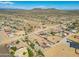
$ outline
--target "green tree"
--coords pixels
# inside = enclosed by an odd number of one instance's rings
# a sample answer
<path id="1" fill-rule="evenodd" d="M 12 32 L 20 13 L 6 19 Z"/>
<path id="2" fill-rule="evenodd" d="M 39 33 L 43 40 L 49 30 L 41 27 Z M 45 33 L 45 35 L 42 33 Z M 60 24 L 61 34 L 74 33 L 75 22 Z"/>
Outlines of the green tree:
<path id="1" fill-rule="evenodd" d="M 15 47 L 11 47 L 12 50 L 15 51 L 18 49 L 14 46 Z"/>
<path id="2" fill-rule="evenodd" d="M 35 45 L 35 44 L 31 43 L 30 46 L 33 50 Z"/>
<path id="3" fill-rule="evenodd" d="M 30 57 L 34 56 L 34 55 L 31 49 L 27 48 L 29 56 Z"/>
<path id="4" fill-rule="evenodd" d="M 11 51 L 10 54 L 12 56 L 14 56 L 15 52 L 13 51 Z"/>
<path id="5" fill-rule="evenodd" d="M 41 50 L 38 50 L 37 53 L 39 56 L 44 56 L 44 55 Z"/>

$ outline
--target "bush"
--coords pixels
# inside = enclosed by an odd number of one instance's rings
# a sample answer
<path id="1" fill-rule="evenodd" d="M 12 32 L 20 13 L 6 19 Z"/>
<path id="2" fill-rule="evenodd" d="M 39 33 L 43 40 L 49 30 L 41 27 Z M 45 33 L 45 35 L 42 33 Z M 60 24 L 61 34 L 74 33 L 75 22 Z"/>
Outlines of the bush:
<path id="1" fill-rule="evenodd" d="M 11 47 L 12 50 L 15 51 L 18 49 L 15 47 Z"/>
<path id="2" fill-rule="evenodd" d="M 30 46 L 33 50 L 35 45 L 35 44 L 31 43 Z"/>
<path id="3" fill-rule="evenodd" d="M 14 56 L 15 52 L 12 51 L 10 52 L 11 56 Z"/>
<path id="4" fill-rule="evenodd" d="M 19 44 L 20 41 L 18 40 L 17 39 L 16 44 Z"/>
<path id="5" fill-rule="evenodd" d="M 38 55 L 44 56 L 44 55 L 41 50 L 38 50 L 37 54 L 38 52 Z"/>
<path id="6" fill-rule="evenodd" d="M 27 48 L 29 56 L 30 57 L 34 56 L 34 55 L 31 49 Z"/>
<path id="7" fill-rule="evenodd" d="M 55 35 L 55 32 L 51 32 L 50 34 Z"/>
<path id="8" fill-rule="evenodd" d="M 23 52 L 23 55 L 26 55 L 27 52 Z"/>

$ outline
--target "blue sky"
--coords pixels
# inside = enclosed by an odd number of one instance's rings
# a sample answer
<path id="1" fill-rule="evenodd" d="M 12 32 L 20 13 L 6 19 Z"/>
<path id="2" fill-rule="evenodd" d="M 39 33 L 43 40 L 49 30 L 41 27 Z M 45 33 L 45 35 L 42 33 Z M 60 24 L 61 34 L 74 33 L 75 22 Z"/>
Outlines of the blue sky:
<path id="1" fill-rule="evenodd" d="M 0 8 L 16 8 L 23 9 L 27 9 L 40 8 L 50 8 L 63 9 L 67 9 L 65 10 L 70 9 L 72 9 L 70 10 L 75 9 L 79 9 L 79 1 L 0 1 Z"/>

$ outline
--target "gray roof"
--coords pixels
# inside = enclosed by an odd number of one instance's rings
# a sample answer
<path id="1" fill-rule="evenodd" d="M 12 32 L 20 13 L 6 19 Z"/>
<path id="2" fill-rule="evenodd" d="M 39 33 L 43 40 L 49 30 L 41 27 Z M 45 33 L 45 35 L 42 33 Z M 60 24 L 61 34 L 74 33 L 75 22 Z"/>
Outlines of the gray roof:
<path id="1" fill-rule="evenodd" d="M 0 57 L 9 57 L 10 56 L 9 53 L 8 48 L 5 46 L 0 45 Z"/>

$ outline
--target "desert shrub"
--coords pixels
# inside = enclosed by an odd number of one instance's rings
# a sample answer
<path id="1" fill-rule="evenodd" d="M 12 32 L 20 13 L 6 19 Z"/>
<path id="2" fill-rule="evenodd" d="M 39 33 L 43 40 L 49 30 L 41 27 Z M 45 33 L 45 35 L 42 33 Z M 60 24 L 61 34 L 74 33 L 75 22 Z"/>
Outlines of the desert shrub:
<path id="1" fill-rule="evenodd" d="M 11 51 L 10 54 L 12 56 L 14 56 L 15 52 L 13 51 Z"/>
<path id="2" fill-rule="evenodd" d="M 41 50 L 38 50 L 37 53 L 39 56 L 44 56 L 44 55 Z"/>
<path id="3" fill-rule="evenodd" d="M 16 44 L 19 44 L 20 41 L 18 40 L 17 39 Z"/>
<path id="4" fill-rule="evenodd" d="M 31 49 L 27 48 L 29 56 L 30 57 L 34 56 L 34 55 Z"/>
<path id="5" fill-rule="evenodd" d="M 11 47 L 12 50 L 15 51 L 18 49 L 15 47 Z"/>
<path id="6" fill-rule="evenodd" d="M 26 55 L 27 52 L 23 52 L 23 55 Z"/>
<path id="7" fill-rule="evenodd" d="M 33 50 L 35 45 L 35 44 L 31 43 L 30 46 Z"/>

